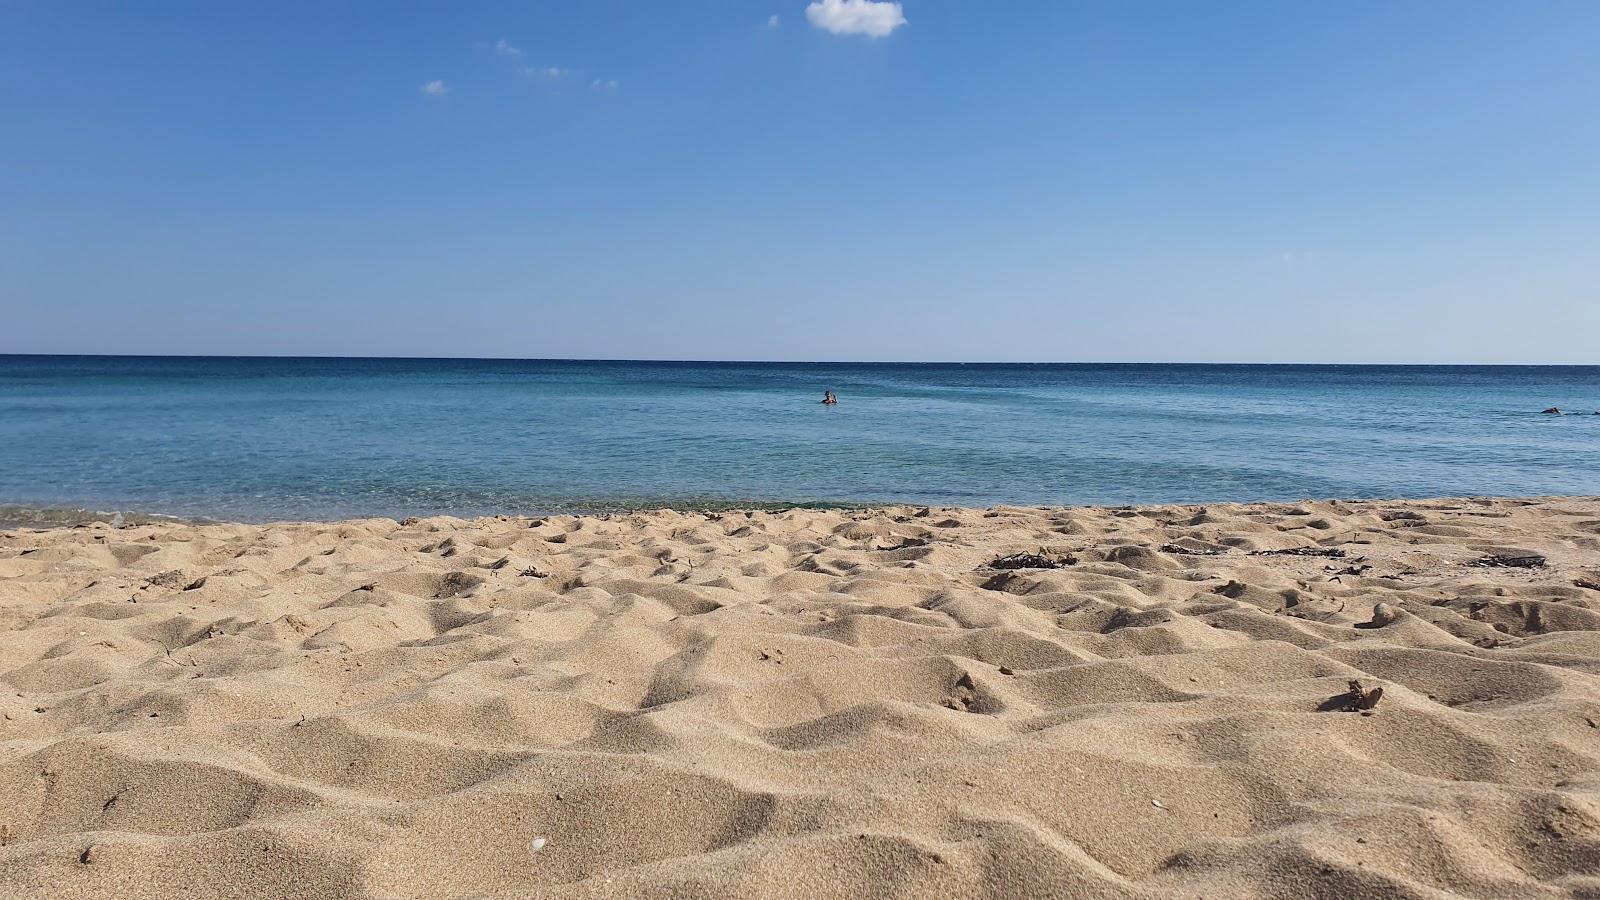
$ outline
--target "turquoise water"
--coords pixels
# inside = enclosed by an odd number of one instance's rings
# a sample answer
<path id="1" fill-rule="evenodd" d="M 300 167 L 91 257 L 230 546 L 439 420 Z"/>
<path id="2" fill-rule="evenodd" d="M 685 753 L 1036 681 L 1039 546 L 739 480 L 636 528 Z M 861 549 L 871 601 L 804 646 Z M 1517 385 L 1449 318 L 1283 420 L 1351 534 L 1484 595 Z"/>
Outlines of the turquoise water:
<path id="1" fill-rule="evenodd" d="M 1092 504 L 1463 494 L 1600 494 L 1600 377 L 1600 367 L 1377 367 L 1341 366 L 759 364 L 528 361 L 0 356 L 0 505 L 127 510 L 231 519 L 320 518 L 805 503 Z M 1553 404 L 1584 415 L 1545 416 L 1538 411 Z M 826 388 L 839 394 L 837 407 L 817 403 Z"/>

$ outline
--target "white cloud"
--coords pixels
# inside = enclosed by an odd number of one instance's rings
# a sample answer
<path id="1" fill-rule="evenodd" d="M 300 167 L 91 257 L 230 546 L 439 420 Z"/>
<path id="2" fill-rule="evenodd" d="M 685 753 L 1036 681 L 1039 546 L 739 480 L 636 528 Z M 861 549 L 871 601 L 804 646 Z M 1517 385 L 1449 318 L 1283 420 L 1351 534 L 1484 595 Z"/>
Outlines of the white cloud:
<path id="1" fill-rule="evenodd" d="M 770 16 L 767 22 L 767 27 L 773 29 L 780 27 L 780 17 L 775 14 Z"/>
<path id="2" fill-rule="evenodd" d="M 813 25 L 835 34 L 859 34 L 877 38 L 885 37 L 897 28 L 907 23 L 900 3 L 887 0 L 815 0 L 806 7 L 806 17 Z"/>
<path id="3" fill-rule="evenodd" d="M 519 57 L 523 54 L 520 49 L 511 45 L 503 39 L 496 42 L 493 48 L 494 52 L 498 55 L 513 57 Z"/>
<path id="4" fill-rule="evenodd" d="M 591 84 L 591 88 L 595 90 L 617 90 L 620 86 L 620 81 L 616 79 L 595 79 Z"/>
<path id="5" fill-rule="evenodd" d="M 424 95 L 431 96 L 442 96 L 448 93 L 449 89 L 443 80 L 433 80 L 423 85 L 421 90 Z"/>
<path id="6" fill-rule="evenodd" d="M 574 70 L 553 66 L 535 66 L 525 70 L 527 75 L 534 78 L 555 79 L 564 78 L 572 74 Z"/>

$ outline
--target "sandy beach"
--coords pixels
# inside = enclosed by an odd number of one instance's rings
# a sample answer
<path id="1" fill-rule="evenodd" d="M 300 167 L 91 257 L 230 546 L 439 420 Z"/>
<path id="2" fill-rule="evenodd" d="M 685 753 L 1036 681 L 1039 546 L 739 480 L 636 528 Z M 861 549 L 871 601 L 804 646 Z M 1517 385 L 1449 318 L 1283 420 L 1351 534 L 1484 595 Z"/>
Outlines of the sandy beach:
<path id="1" fill-rule="evenodd" d="M 145 524 L 0 531 L 0 893 L 8 897 L 1035 896 L 1223 896 L 1600 897 L 1600 499 L 1561 498 L 1090 508 L 812 510 L 241 525 Z"/>

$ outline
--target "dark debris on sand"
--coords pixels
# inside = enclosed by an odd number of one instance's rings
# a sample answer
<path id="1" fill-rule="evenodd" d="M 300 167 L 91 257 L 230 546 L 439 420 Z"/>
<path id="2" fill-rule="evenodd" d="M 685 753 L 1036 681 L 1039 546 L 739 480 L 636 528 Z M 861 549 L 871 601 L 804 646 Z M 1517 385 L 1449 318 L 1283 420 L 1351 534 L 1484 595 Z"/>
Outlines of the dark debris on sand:
<path id="1" fill-rule="evenodd" d="M 998 558 L 981 567 L 985 569 L 1011 570 L 1028 569 L 1058 569 L 1075 564 L 1077 560 L 1070 556 L 1053 556 L 1042 554 L 1018 553 Z"/>
<path id="2" fill-rule="evenodd" d="M 1344 712 L 1366 712 L 1372 710 L 1383 696 L 1383 687 L 1365 689 L 1359 680 L 1352 679 L 1348 683 L 1348 690 L 1325 701 L 1317 707 L 1319 712 L 1339 711 Z"/>
<path id="3" fill-rule="evenodd" d="M 1469 564 L 1478 567 L 1521 568 L 1540 568 L 1546 564 L 1546 557 L 1541 555 L 1525 553 L 1521 554 L 1502 554 L 1485 556 Z"/>
<path id="4" fill-rule="evenodd" d="M 1161 552 L 1170 554 L 1196 556 L 1217 556 L 1222 555 L 1227 551 L 1219 548 L 1194 548 L 1168 543 L 1160 547 Z"/>

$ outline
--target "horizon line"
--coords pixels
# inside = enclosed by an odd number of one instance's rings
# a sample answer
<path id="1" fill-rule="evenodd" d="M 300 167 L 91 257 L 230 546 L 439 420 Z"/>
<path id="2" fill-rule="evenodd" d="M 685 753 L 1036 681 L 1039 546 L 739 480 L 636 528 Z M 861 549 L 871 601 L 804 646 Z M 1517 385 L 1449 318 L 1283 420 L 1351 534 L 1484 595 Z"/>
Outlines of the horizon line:
<path id="1" fill-rule="evenodd" d="M 311 354 L 171 354 L 149 353 L 34 353 L 0 352 L 0 357 L 220 360 L 362 360 L 453 362 L 604 363 L 640 364 L 835 365 L 1016 366 L 1190 366 L 1319 367 L 1335 366 L 1354 367 L 1567 368 L 1600 368 L 1600 363 L 1435 362 L 1288 362 L 1234 361 L 1153 361 L 975 360 L 816 360 L 794 359 L 697 359 L 675 358 L 459 356 L 406 356 Z"/>

